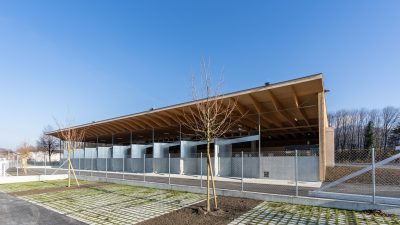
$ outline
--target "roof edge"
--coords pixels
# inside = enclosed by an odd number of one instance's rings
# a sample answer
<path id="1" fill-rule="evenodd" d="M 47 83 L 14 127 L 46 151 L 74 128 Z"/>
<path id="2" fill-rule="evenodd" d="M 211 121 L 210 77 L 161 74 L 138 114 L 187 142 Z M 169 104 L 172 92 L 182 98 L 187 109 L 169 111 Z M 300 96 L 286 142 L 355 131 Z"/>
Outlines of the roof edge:
<path id="1" fill-rule="evenodd" d="M 162 107 L 156 109 L 138 112 L 136 113 L 105 119 L 94 122 L 86 123 L 74 126 L 56 130 L 46 133 L 46 135 L 54 135 L 66 129 L 74 129 L 83 128 L 88 126 L 100 124 L 113 121 L 142 115 L 148 113 L 153 113 L 178 107 L 181 107 L 203 101 L 205 99 L 199 99 L 171 105 Z M 321 79 L 322 84 L 323 86 L 323 73 L 318 73 L 306 76 L 288 80 L 270 84 L 266 86 L 266 85 L 256 87 L 242 90 L 228 93 L 224 94 L 221 94 L 220 98 L 229 97 L 234 97 L 235 95 L 244 94 L 251 92 L 263 91 L 264 90 L 271 89 L 293 84 L 314 80 Z"/>

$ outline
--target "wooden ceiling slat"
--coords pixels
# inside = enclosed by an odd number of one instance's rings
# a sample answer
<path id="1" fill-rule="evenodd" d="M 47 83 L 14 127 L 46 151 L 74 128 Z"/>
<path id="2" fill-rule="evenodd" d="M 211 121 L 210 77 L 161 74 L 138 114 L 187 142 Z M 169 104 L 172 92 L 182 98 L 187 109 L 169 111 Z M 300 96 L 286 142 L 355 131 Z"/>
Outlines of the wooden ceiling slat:
<path id="1" fill-rule="evenodd" d="M 130 123 L 126 120 L 121 120 L 117 122 L 126 126 L 124 127 L 130 131 L 140 129 L 140 127 L 135 124 L 131 123 Z"/>
<path id="2" fill-rule="evenodd" d="M 318 124 L 318 107 L 302 108 L 303 104 L 318 106 L 318 102 L 317 93 L 323 91 L 322 75 L 316 75 L 303 78 L 242 91 L 228 94 L 222 96 L 224 102 L 233 101 L 237 102 L 235 113 L 247 115 L 240 122 L 241 125 L 249 130 L 258 125 L 259 119 L 263 130 L 270 129 L 278 129 L 288 127 L 301 133 L 306 130 L 316 132 L 313 127 L 314 124 Z M 166 127 L 172 131 L 174 124 L 178 125 L 185 121 L 184 113 L 188 111 L 189 107 L 195 106 L 196 101 L 149 111 L 113 119 L 100 121 L 96 123 L 77 126 L 76 129 L 87 128 L 87 133 L 86 137 L 92 136 L 107 135 L 128 132 L 137 132 L 151 128 L 157 129 Z M 49 135 L 59 136 L 57 130 Z M 298 128 L 303 125 L 307 125 L 308 128 Z"/>
<path id="3" fill-rule="evenodd" d="M 116 125 L 115 126 L 115 121 L 112 122 L 107 124 L 106 126 L 108 126 L 115 130 L 117 132 L 113 132 L 113 134 L 127 132 L 125 131 L 129 131 L 129 129 L 122 128 Z"/>
<path id="4" fill-rule="evenodd" d="M 162 111 L 164 112 L 160 112 L 162 113 L 171 120 L 177 125 L 178 125 L 182 122 L 180 121 L 175 117 L 170 115 L 167 111 Z"/>
<path id="5" fill-rule="evenodd" d="M 91 129 L 95 130 L 98 135 L 97 136 L 109 134 L 113 133 L 108 130 L 106 130 L 102 128 L 101 128 L 98 126 L 93 126 L 89 129 Z"/>
<path id="6" fill-rule="evenodd" d="M 126 122 L 132 123 L 139 127 L 141 128 L 139 129 L 143 129 L 142 130 L 147 128 L 145 124 L 144 126 L 140 121 L 138 121 L 134 118 L 129 118 L 125 120 L 128 121 Z"/>
<path id="7" fill-rule="evenodd" d="M 287 122 L 289 122 L 290 125 L 294 127 L 296 125 L 293 121 L 290 115 L 285 111 L 285 107 L 283 107 L 281 103 L 273 93 L 272 90 L 267 91 L 267 92 L 270 98 L 276 112 L 277 112 L 285 118 L 286 118 Z"/>
<path id="8" fill-rule="evenodd" d="M 167 117 L 164 115 L 162 115 L 155 113 L 151 115 L 153 116 L 164 122 L 166 125 L 170 126 L 174 125 L 173 124 L 169 118 L 165 118 Z"/>
<path id="9" fill-rule="evenodd" d="M 158 126 L 157 124 L 152 121 L 150 121 L 146 118 L 143 116 L 139 118 L 138 117 L 138 121 L 139 121 L 145 124 L 150 128 L 153 128 Z"/>
<path id="10" fill-rule="evenodd" d="M 269 124 L 268 128 L 271 125 L 275 127 L 280 127 L 281 125 L 277 123 L 277 122 L 265 115 L 265 112 L 269 112 L 268 111 L 264 109 L 264 108 L 261 104 L 261 103 L 256 100 L 251 94 L 249 94 L 250 100 L 251 98 L 252 103 L 255 108 L 257 112 L 260 116 L 261 122 L 261 124 L 265 124 L 263 123 Z"/>
<path id="11" fill-rule="evenodd" d="M 293 93 L 293 97 L 296 108 L 302 117 L 302 118 L 306 123 L 309 127 L 310 124 L 308 119 L 302 107 L 295 89 L 294 87 L 291 87 Z"/>

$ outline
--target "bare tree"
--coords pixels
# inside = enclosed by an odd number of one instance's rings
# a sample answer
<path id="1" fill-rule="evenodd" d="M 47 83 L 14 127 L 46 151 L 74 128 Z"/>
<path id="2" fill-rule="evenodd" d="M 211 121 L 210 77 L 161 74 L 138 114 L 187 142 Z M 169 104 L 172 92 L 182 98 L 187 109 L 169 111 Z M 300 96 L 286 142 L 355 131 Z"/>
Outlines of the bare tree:
<path id="1" fill-rule="evenodd" d="M 49 125 L 44 128 L 42 133 L 37 142 L 37 147 L 40 151 L 47 152 L 49 158 L 49 162 L 51 165 L 51 157 L 54 152 L 60 147 L 59 144 L 59 142 L 57 138 L 50 135 L 47 135 L 47 133 L 54 130 L 50 125 Z"/>
<path id="2" fill-rule="evenodd" d="M 235 115 L 237 103 L 236 100 L 228 99 L 223 100 L 221 92 L 222 80 L 214 87 L 212 85 L 210 68 L 206 63 L 202 62 L 201 67 L 201 74 L 202 82 L 200 86 L 200 90 L 197 89 L 195 80 L 193 75 L 192 84 L 192 96 L 194 101 L 198 101 L 194 105 L 183 112 L 184 118 L 183 125 L 193 132 L 199 139 L 207 141 L 207 212 L 210 212 L 210 179 L 211 177 L 214 199 L 214 207 L 218 209 L 215 187 L 210 151 L 210 144 L 217 138 L 221 137 L 234 127 L 243 115 Z"/>
<path id="3" fill-rule="evenodd" d="M 386 152 L 388 141 L 389 136 L 392 131 L 397 123 L 400 117 L 400 113 L 399 109 L 392 107 L 388 106 L 390 107 L 385 107 L 382 111 L 382 143 L 383 151 Z"/>
<path id="4" fill-rule="evenodd" d="M 76 183 L 79 187 L 79 183 L 76 177 L 76 175 L 73 167 L 71 161 L 71 153 L 77 149 L 83 146 L 83 142 L 85 133 L 85 129 L 74 129 L 72 125 L 73 123 L 69 121 L 64 125 L 57 121 L 56 122 L 59 128 L 60 137 L 63 141 L 64 147 L 67 151 L 68 155 L 67 159 L 68 167 L 68 187 L 70 187 L 71 183 L 71 172 L 73 173 Z"/>
<path id="5" fill-rule="evenodd" d="M 25 175 L 27 174 L 27 161 L 28 159 L 31 155 L 31 153 L 34 149 L 34 147 L 25 142 L 24 141 L 17 149 L 17 154 L 20 156 L 21 164 L 22 167 Z"/>
<path id="6" fill-rule="evenodd" d="M 376 149 L 386 153 L 389 143 L 389 138 L 395 126 L 400 120 L 400 109 L 388 106 L 380 110 L 378 109 L 368 110 L 364 109 L 356 110 L 340 110 L 330 115 L 330 123 L 335 129 L 335 142 L 336 150 L 343 150 L 362 149 L 365 145 L 365 132 L 369 121 L 374 125 L 372 130 L 374 140 L 372 140 Z"/>

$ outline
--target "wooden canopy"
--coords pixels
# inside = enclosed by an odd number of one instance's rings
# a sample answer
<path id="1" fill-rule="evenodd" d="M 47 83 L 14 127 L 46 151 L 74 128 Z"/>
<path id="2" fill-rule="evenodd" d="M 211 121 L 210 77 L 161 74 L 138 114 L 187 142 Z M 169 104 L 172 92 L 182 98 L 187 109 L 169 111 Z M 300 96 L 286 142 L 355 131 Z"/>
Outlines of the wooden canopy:
<path id="1" fill-rule="evenodd" d="M 321 98 L 324 91 L 322 74 L 317 74 L 309 76 L 273 84 L 268 83 L 263 86 L 222 95 L 221 97 L 225 103 L 231 100 L 237 101 L 237 112 L 245 115 L 238 125 L 237 129 L 233 129 L 227 136 L 237 136 L 250 134 L 253 132 L 258 132 L 260 121 L 260 128 L 264 136 L 273 139 L 297 139 L 302 137 L 311 136 L 318 140 L 319 125 Z M 162 140 L 168 140 L 179 139 L 182 133 L 180 129 L 185 129 L 179 126 L 183 118 L 182 113 L 186 111 L 189 107 L 193 107 L 197 101 L 188 102 L 128 115 L 75 126 L 71 129 L 85 129 L 85 142 L 119 143 L 128 143 L 133 140 L 147 140 L 151 139 Z M 60 129 L 47 134 L 60 138 Z"/>

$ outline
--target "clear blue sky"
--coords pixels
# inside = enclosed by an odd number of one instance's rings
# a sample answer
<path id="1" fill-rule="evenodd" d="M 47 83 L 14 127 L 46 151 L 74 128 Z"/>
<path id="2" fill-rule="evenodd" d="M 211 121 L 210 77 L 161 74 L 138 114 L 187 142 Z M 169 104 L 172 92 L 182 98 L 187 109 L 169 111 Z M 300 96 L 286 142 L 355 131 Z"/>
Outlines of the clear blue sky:
<path id="1" fill-rule="evenodd" d="M 122 115 L 190 100 L 190 78 L 193 72 L 198 72 L 201 58 L 210 58 L 215 71 L 224 68 L 225 72 L 224 92 L 228 92 L 261 85 L 265 82 L 276 82 L 320 72 L 324 72 L 326 88 L 332 90 L 328 95 L 328 111 L 361 107 L 376 108 L 388 105 L 399 106 L 400 60 L 400 1 L 188 1 L 0 1 L 0 128 L 0 147 L 13 148 L 22 141 L 34 143 L 44 126 L 54 123 L 53 117 L 63 120 L 67 117 L 74 117 L 77 124 Z"/>

